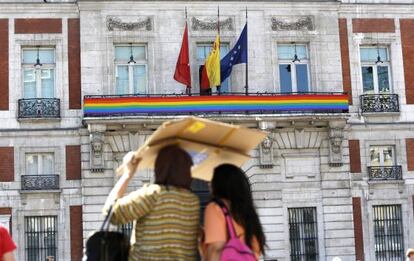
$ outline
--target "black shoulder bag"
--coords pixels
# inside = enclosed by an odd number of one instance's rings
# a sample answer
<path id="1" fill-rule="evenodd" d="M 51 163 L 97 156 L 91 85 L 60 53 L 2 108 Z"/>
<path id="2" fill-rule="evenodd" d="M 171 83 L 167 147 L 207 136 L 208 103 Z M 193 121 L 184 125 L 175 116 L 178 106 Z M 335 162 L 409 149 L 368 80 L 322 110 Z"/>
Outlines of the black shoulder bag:
<path id="1" fill-rule="evenodd" d="M 123 233 L 115 231 L 109 231 L 109 225 L 113 212 L 111 206 L 105 219 L 101 227 L 100 231 L 95 232 L 87 239 L 86 246 L 85 255 L 83 260 L 88 261 L 127 261 L 128 259 L 130 244 L 129 240 Z"/>

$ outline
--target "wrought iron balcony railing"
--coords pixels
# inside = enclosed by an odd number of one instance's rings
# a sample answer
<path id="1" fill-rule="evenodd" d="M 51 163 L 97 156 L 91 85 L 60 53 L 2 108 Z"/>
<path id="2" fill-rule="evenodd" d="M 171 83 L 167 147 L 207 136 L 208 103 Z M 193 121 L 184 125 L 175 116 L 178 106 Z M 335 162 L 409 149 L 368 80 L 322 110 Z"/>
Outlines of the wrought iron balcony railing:
<path id="1" fill-rule="evenodd" d="M 156 94 L 112 95 L 90 96 L 84 96 L 84 117 L 108 117 L 146 115 L 175 115 L 229 113 L 328 113 L 344 113 L 348 112 L 348 96 L 343 93 L 250 93 L 247 95 L 243 93 L 214 93 L 213 95 L 181 94 Z"/>
<path id="2" fill-rule="evenodd" d="M 24 190 L 52 190 L 59 189 L 59 175 L 22 175 L 21 178 L 21 189 Z"/>
<path id="3" fill-rule="evenodd" d="M 366 94 L 360 96 L 360 100 L 362 113 L 373 113 L 394 112 L 398 112 L 400 111 L 399 106 L 399 102 L 398 95 L 396 94 Z"/>
<path id="4" fill-rule="evenodd" d="M 32 98 L 28 99 L 18 99 L 18 118 L 23 119 L 25 118 L 30 119 L 54 118 L 60 118 L 60 99 L 54 98 Z"/>
<path id="5" fill-rule="evenodd" d="M 390 166 L 368 167 L 369 179 L 372 180 L 402 180 L 402 167 L 398 165 L 394 166 Z"/>

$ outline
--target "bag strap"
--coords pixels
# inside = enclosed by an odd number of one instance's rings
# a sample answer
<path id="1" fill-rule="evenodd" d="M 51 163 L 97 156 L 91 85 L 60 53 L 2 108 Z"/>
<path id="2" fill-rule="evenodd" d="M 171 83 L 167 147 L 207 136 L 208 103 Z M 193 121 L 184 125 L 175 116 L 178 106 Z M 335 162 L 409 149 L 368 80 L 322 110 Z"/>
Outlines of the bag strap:
<path id="1" fill-rule="evenodd" d="M 233 224 L 232 217 L 228 209 L 222 200 L 218 198 L 215 198 L 214 201 L 215 202 L 220 206 L 221 210 L 222 210 L 226 220 L 226 226 L 229 232 L 230 237 L 231 239 L 236 238 L 237 238 L 235 231 L 234 225 Z"/>
<path id="2" fill-rule="evenodd" d="M 113 213 L 113 206 L 116 202 L 118 200 L 115 200 L 113 204 L 110 205 L 108 212 L 106 216 L 100 229 L 100 231 L 109 231 L 110 221 L 112 217 Z"/>

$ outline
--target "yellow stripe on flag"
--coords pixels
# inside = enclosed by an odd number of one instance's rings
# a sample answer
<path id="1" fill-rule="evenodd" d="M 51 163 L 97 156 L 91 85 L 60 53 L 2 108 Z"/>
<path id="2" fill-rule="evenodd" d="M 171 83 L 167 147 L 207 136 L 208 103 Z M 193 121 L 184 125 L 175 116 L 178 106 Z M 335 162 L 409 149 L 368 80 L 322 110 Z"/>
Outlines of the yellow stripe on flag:
<path id="1" fill-rule="evenodd" d="M 210 86 L 211 87 L 219 86 L 221 84 L 220 77 L 220 39 L 219 35 L 217 35 L 211 51 L 205 63 L 207 74 L 209 80 Z"/>

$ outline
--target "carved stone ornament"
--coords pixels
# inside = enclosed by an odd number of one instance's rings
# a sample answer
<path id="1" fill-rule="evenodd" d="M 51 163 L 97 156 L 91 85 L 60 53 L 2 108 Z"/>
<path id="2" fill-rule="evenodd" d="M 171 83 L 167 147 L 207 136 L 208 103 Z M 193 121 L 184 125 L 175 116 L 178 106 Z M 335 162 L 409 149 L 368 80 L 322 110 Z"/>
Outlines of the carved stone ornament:
<path id="1" fill-rule="evenodd" d="M 94 132 L 90 134 L 91 145 L 90 162 L 90 166 L 91 172 L 103 172 L 104 168 L 104 134 L 99 132 Z"/>
<path id="2" fill-rule="evenodd" d="M 329 160 L 329 165 L 332 167 L 339 167 L 343 165 L 342 152 L 342 143 L 344 136 L 344 127 L 341 123 L 340 125 L 333 124 L 329 129 L 329 147 L 330 151 Z"/>
<path id="3" fill-rule="evenodd" d="M 120 19 L 122 18 L 116 17 L 108 17 L 107 20 L 107 27 L 109 31 L 151 31 L 152 29 L 152 21 L 151 17 L 147 17 L 139 19 L 139 21 L 124 21 Z"/>
<path id="4" fill-rule="evenodd" d="M 216 31 L 217 29 L 217 18 L 207 17 L 192 17 L 191 22 L 191 26 L 192 30 L 197 31 Z M 220 30 L 222 31 L 226 30 L 227 31 L 234 31 L 233 18 L 229 17 L 224 19 L 220 19 Z"/>
<path id="5" fill-rule="evenodd" d="M 312 16 L 305 16 L 303 17 L 272 17 L 271 22 L 271 26 L 273 31 L 313 31 L 314 29 L 314 20 Z"/>
<path id="6" fill-rule="evenodd" d="M 260 151 L 259 149 L 260 157 L 260 167 L 263 168 L 269 168 L 273 167 L 273 142 L 270 138 L 266 137 L 260 145 Z"/>

